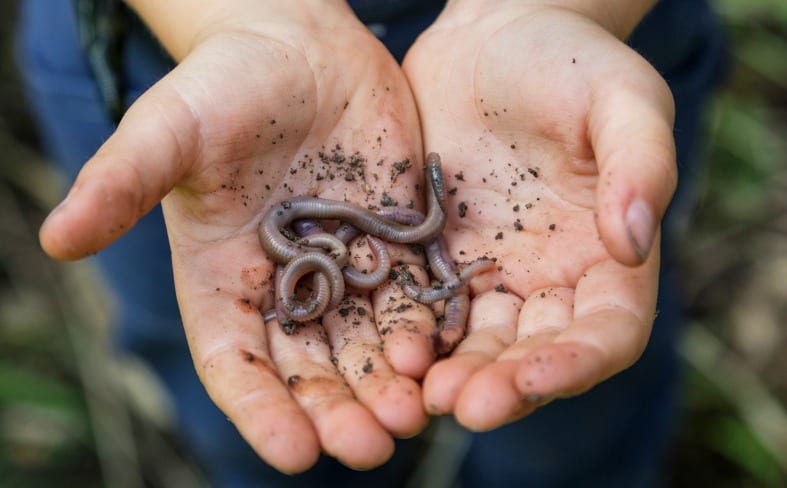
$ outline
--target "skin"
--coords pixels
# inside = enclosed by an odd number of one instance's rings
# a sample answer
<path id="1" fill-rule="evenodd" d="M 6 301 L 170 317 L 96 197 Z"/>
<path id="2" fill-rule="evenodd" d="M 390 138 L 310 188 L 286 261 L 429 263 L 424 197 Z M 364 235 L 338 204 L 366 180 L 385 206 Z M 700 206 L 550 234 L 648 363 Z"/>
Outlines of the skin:
<path id="1" fill-rule="evenodd" d="M 499 2 L 452 2 L 433 26 L 420 37 L 403 64 L 415 94 L 427 148 L 441 148 L 448 187 L 457 188 L 449 197 L 445 238 L 451 257 L 466 259 L 482 255 L 497 258 L 498 268 L 473 280 L 467 337 L 448 358 L 433 365 L 424 381 L 424 403 L 431 414 L 453 414 L 461 424 L 472 430 L 488 430 L 520 418 L 553 399 L 578 394 L 631 365 L 641 354 L 649 337 L 654 312 L 659 255 L 656 223 L 661 218 L 675 185 L 674 146 L 671 133 L 673 111 L 671 95 L 655 70 L 588 13 L 562 7 L 503 1 Z M 444 57 L 434 64 L 434 52 Z"/>
<path id="2" fill-rule="evenodd" d="M 262 458 L 282 472 L 298 472 L 312 466 L 321 451 L 356 469 L 382 464 L 392 453 L 394 436 L 411 436 L 427 425 L 423 404 L 433 413 L 452 413 L 468 428 L 486 430 L 525 415 L 551 398 L 579 393 L 630 365 L 642 352 L 650 332 L 656 291 L 658 224 L 675 185 L 671 98 L 657 72 L 619 41 L 634 27 L 651 1 L 452 1 L 436 24 L 418 40 L 404 63 L 404 73 L 340 0 L 229 0 L 221 2 L 129 0 L 180 65 L 144 95 L 129 111 L 115 133 L 85 166 L 64 203 L 54 210 L 40 230 L 41 247 L 55 259 L 80 259 L 109 245 L 161 200 L 170 237 L 178 298 L 195 368 L 208 393 Z M 473 281 L 467 337 L 451 356 L 430 368 L 422 389 L 417 382 L 433 361 L 434 316 L 429 308 L 406 297 L 396 285 L 386 284 L 373 292 L 346 296 L 341 306 L 350 314 L 328 311 L 320 325 L 307 322 L 294 336 L 264 325 L 260 311 L 272 308 L 274 262 L 260 250 L 256 233 L 261 216 L 273 203 L 301 194 L 365 204 L 386 194 L 424 209 L 415 190 L 424 149 L 442 152 L 449 191 L 446 242 L 450 256 L 464 260 L 487 254 L 498 257 L 502 271 L 486 273 Z M 384 163 L 372 188 L 360 181 L 327 181 L 300 170 L 299 160 L 336 146 Z M 404 263 L 420 283 L 426 280 L 422 259 L 403 246 L 390 246 L 391 260 Z M 533 203 L 519 233 L 503 210 Z M 406 158 L 414 167 L 392 179 L 393 162 Z M 363 269 L 366 250 L 353 247 L 351 259 Z M 368 375 L 343 375 L 341 371 L 360 371 L 368 361 L 374 366 Z M 464 219 L 455 211 L 460 201 L 468 205 Z M 378 348 L 384 330 L 385 350 Z"/>

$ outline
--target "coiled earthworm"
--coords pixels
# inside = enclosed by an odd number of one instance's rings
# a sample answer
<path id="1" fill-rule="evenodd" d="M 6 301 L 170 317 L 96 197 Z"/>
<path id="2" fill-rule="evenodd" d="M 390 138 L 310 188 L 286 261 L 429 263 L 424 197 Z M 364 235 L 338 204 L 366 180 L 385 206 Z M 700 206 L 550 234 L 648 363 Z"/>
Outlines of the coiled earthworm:
<path id="1" fill-rule="evenodd" d="M 322 315 L 329 309 L 336 307 L 344 298 L 345 287 L 340 268 L 335 261 L 325 254 L 314 252 L 308 252 L 299 255 L 294 258 L 284 267 L 277 285 L 276 299 L 281 301 L 285 313 L 289 319 L 299 322 L 311 320 Z M 296 299 L 295 288 L 299 280 L 308 273 L 314 273 L 314 292 L 304 303 Z"/>
<path id="2" fill-rule="evenodd" d="M 343 267 L 342 272 L 346 285 L 365 290 L 370 290 L 379 286 L 389 277 L 391 262 L 386 246 L 382 241 L 367 234 L 366 239 L 372 254 L 377 261 L 377 267 L 370 273 L 364 273 L 356 269 L 350 264 L 345 264 L 345 260 L 336 259 Z M 312 242 L 312 236 L 321 236 L 325 234 L 321 225 L 314 219 L 300 219 L 292 222 L 292 227 L 296 234 L 303 238 L 298 241 L 311 246 Z M 362 233 L 350 224 L 343 222 L 337 228 L 332 237 L 339 240 L 345 245 Z M 315 243 L 319 247 L 328 247 Z M 345 248 L 344 253 L 350 254 Z M 336 248 L 334 244 L 329 248 Z"/>
<path id="3" fill-rule="evenodd" d="M 345 281 L 347 285 L 364 290 L 371 290 L 381 285 L 385 280 L 389 278 L 391 267 L 391 261 L 385 243 L 379 239 L 370 235 L 366 235 L 366 241 L 373 255 L 377 262 L 377 265 L 374 270 L 368 273 L 364 273 L 348 264 L 342 271 Z"/>

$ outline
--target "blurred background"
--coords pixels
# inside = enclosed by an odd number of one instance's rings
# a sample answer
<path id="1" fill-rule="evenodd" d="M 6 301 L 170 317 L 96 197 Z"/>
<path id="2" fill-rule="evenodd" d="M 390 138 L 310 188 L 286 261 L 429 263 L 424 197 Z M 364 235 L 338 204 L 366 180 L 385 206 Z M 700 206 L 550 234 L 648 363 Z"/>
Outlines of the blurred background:
<path id="1" fill-rule="evenodd" d="M 787 487 L 787 2 L 771 0 L 714 0 L 715 6 L 727 27 L 732 51 L 731 70 L 706 115 L 706 161 L 695 214 L 677 257 L 686 269 L 684 291 L 691 313 L 679 348 L 685 371 L 680 421 L 671 450 L 670 487 Z M 113 355 L 108 347 L 112 300 L 89 263 L 56 263 L 44 256 L 37 243 L 37 230 L 47 211 L 57 203 L 63 183 L 38 152 L 35 132 L 24 105 L 11 51 L 15 1 L 0 0 L 0 169 L 0 487 L 64 486 L 196 486 L 206 484 L 197 467 L 186 457 L 170 430 L 173 411 L 148 371 L 132 358 Z"/>

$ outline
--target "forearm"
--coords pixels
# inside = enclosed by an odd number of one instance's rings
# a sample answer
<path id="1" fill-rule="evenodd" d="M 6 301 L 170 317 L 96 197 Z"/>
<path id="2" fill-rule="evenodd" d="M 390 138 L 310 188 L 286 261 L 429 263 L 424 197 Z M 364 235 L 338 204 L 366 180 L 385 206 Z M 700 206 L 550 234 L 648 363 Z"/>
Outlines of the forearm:
<path id="1" fill-rule="evenodd" d="M 593 20 L 622 40 L 628 37 L 637 25 L 658 0 L 449 0 L 446 7 L 446 13 L 460 17 L 475 18 L 487 11 L 505 6 L 510 7 L 538 7 L 545 6 L 563 8 L 577 12 Z"/>
<path id="2" fill-rule="evenodd" d="M 329 23 L 333 21 L 346 18 L 351 12 L 345 0 L 299 0 L 295 1 L 263 0 L 124 0 L 147 25 L 171 55 L 178 61 L 184 58 L 201 39 L 222 27 L 233 26 L 240 27 L 245 22 L 247 30 L 249 25 L 261 25 L 265 22 L 272 26 L 277 21 L 290 20 L 305 23 Z"/>

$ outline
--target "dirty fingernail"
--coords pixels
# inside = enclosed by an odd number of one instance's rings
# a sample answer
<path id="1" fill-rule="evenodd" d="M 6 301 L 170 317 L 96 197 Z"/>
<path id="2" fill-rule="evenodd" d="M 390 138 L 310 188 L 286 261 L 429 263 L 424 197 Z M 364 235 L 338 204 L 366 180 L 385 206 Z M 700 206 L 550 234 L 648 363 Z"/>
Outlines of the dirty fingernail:
<path id="1" fill-rule="evenodd" d="M 639 258 L 644 262 L 653 244 L 655 236 L 655 224 L 652 212 L 647 204 L 639 198 L 635 198 L 630 204 L 626 212 L 625 219 L 626 228 L 629 240 Z"/>

